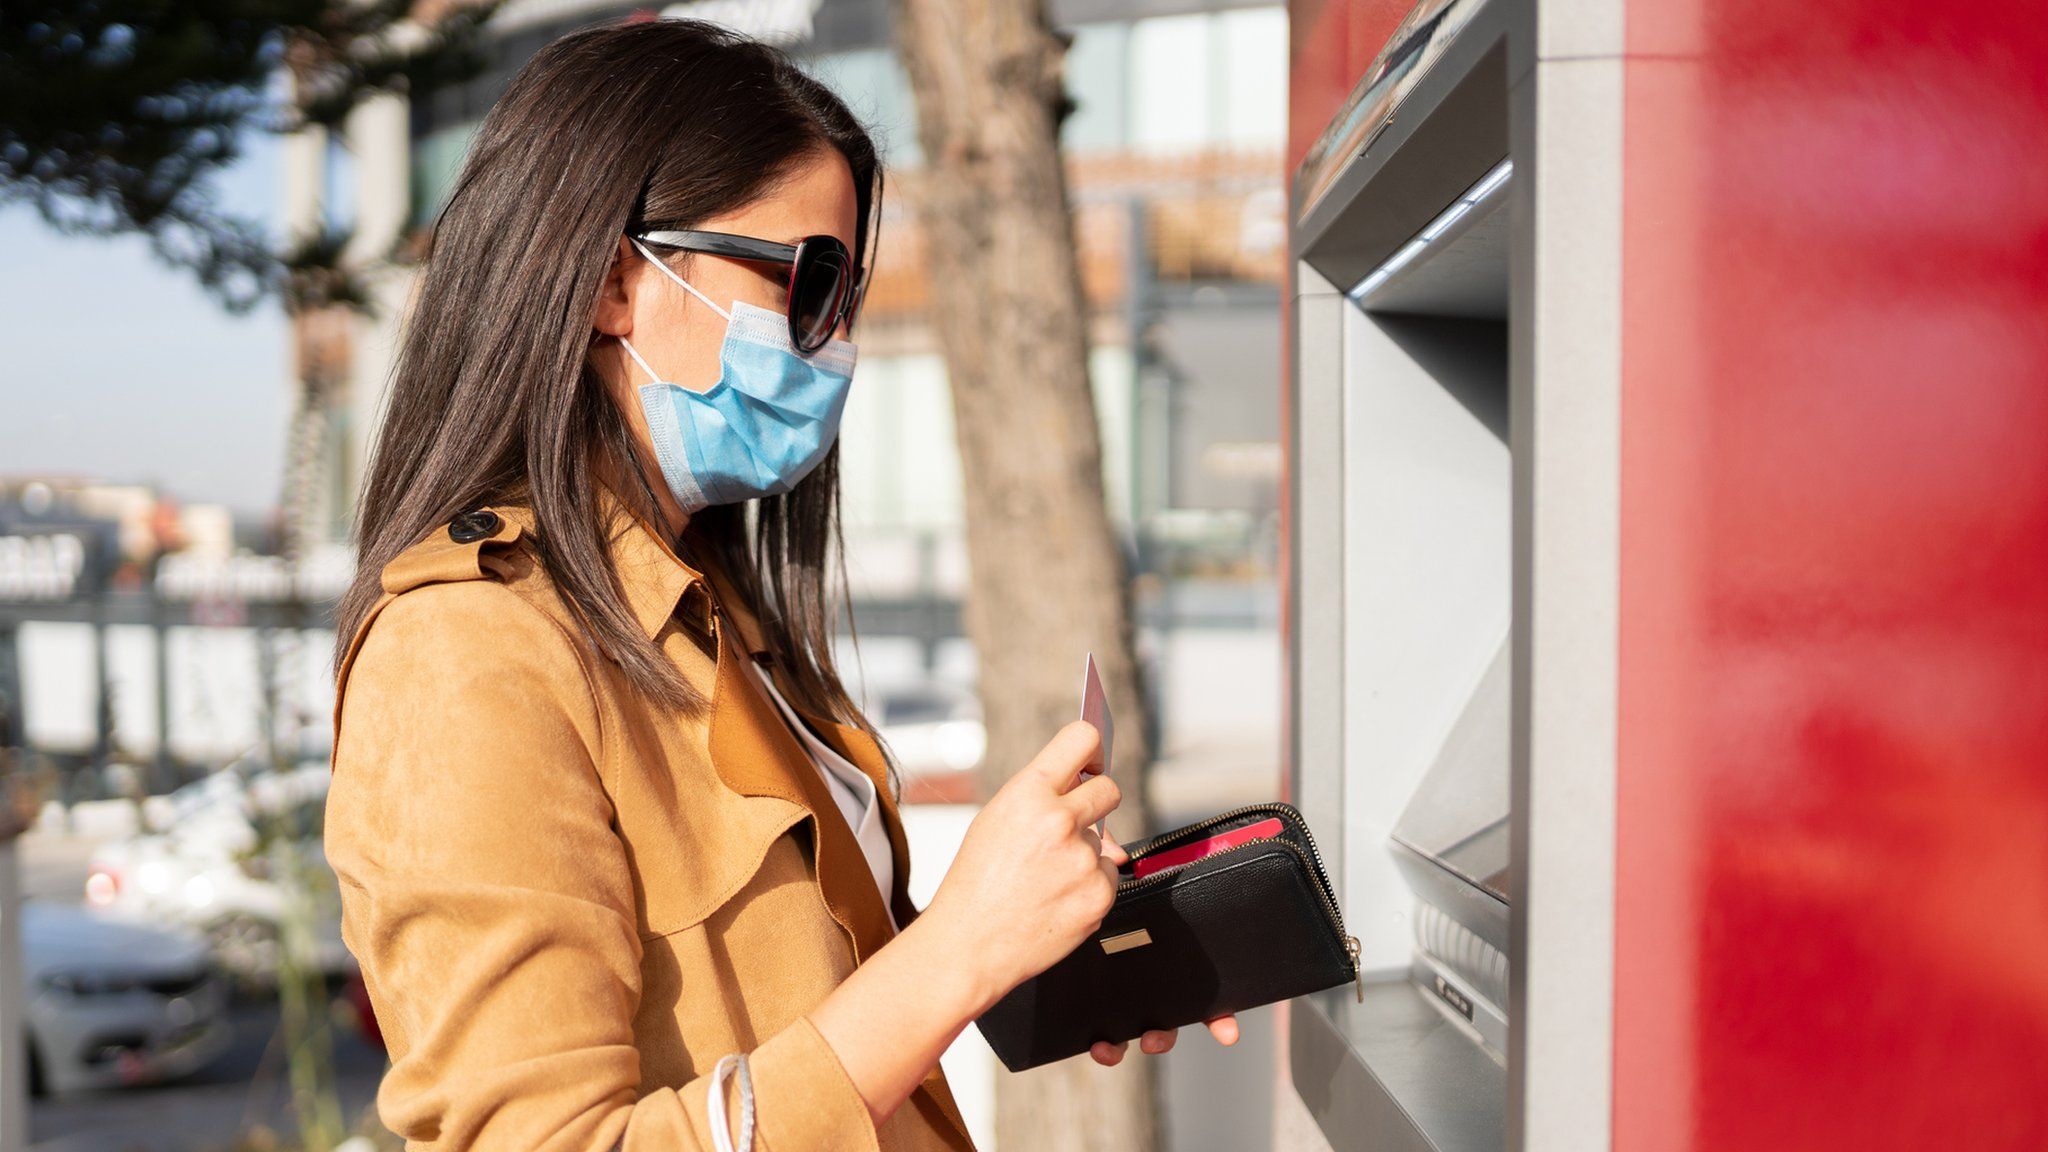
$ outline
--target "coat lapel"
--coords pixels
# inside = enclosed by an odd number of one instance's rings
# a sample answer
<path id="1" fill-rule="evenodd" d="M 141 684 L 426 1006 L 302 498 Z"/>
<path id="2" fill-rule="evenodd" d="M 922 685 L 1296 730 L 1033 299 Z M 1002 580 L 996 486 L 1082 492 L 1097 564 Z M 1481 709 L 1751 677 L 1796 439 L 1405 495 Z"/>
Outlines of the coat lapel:
<path id="1" fill-rule="evenodd" d="M 706 570 L 722 615 L 733 627 L 719 629 L 718 673 L 711 734 L 713 759 L 729 787 L 747 794 L 785 796 L 810 810 L 819 845 L 819 880 L 829 907 L 854 938 L 858 957 L 863 960 L 893 936 L 865 857 L 809 755 L 774 708 L 736 664 L 767 650 L 756 617 L 715 571 Z M 891 846 L 894 880 L 890 902 L 898 924 L 907 927 L 918 913 L 908 894 L 909 853 L 899 808 L 887 782 L 887 759 L 876 740 L 861 728 L 820 717 L 791 705 L 825 743 L 857 766 L 874 782 Z M 941 1067 L 936 1064 L 920 1085 L 970 1148 L 972 1139 Z"/>
<path id="2" fill-rule="evenodd" d="M 710 751 L 715 768 L 728 787 L 741 794 L 780 797 L 802 805 L 810 813 L 817 861 L 817 878 L 830 911 L 852 937 L 858 962 L 866 960 L 894 935 L 864 854 L 805 749 L 737 662 L 748 658 L 736 650 L 730 628 L 719 627 L 717 669 L 710 734 Z"/>
<path id="3" fill-rule="evenodd" d="M 844 724 L 816 715 L 798 705 L 779 669 L 765 664 L 762 673 L 775 677 L 777 686 L 798 714 L 827 745 L 858 767 L 875 785 L 885 830 L 890 842 L 893 879 L 889 908 L 899 926 L 907 926 L 918 913 L 908 894 L 909 854 L 899 806 L 889 787 L 887 760 L 878 743 L 857 725 Z M 729 651 L 768 656 L 769 652 L 757 617 L 716 570 L 706 569 L 706 579 L 713 587 L 722 615 L 733 624 Z M 794 758 L 791 763 L 806 784 L 817 784 L 817 794 L 830 811 L 838 811 L 815 766 L 770 702 L 762 699 L 752 684 L 736 677 L 737 685 L 758 703 L 761 711 Z M 847 838 L 862 874 L 871 875 L 865 858 L 849 831 Z M 871 880 L 866 891 L 879 897 Z M 721 662 L 721 691 L 725 679 Z"/>
<path id="4" fill-rule="evenodd" d="M 838 723 L 798 709 L 799 713 L 835 751 L 860 768 L 875 784 L 885 829 L 890 841 L 894 879 L 891 901 L 891 910 L 899 926 L 906 928 L 918 913 L 908 894 L 909 857 L 906 836 L 898 804 L 890 789 L 887 759 L 877 741 L 858 726 Z"/>
<path id="5" fill-rule="evenodd" d="M 892 901 L 898 923 L 906 928 L 918 913 L 909 897 L 907 884 L 908 868 L 907 841 L 896 801 L 891 795 L 886 778 L 887 760 L 877 741 L 858 726 L 841 724 L 799 710 L 799 714 L 838 752 L 857 765 L 875 782 L 895 861 Z M 941 1068 L 935 1065 L 922 1082 L 922 1086 L 963 1136 L 968 1136 L 966 1125 Z M 856 862 L 865 868 L 865 857 Z"/>

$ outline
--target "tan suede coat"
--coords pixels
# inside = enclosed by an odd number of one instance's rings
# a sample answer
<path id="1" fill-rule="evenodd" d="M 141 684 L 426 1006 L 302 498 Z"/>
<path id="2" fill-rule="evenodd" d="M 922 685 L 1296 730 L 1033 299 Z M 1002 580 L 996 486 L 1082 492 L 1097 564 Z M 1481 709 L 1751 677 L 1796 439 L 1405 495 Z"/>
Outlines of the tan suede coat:
<path id="1" fill-rule="evenodd" d="M 686 565 L 606 488 L 613 554 L 638 621 L 714 705 L 699 717 L 659 706 L 574 640 L 574 624 L 530 548 L 531 509 L 511 503 L 437 529 L 382 569 L 383 594 L 349 644 L 336 689 L 334 774 L 326 809 L 325 850 L 341 884 L 344 940 L 358 959 L 393 1062 L 376 1097 L 381 1120 L 415 1149 L 709 1152 L 708 1076 L 722 1054 L 748 1052 L 758 1121 L 754 1147 L 772 1152 L 967 1152 L 974 1148 L 939 1068 L 880 1126 L 807 1013 L 893 934 L 868 863 L 815 767 L 770 703 L 736 665 L 741 649 L 765 654 L 758 623 L 721 578 Z M 917 914 L 905 887 L 910 861 L 882 750 L 859 728 L 807 716 L 822 737 L 877 781 L 896 869 L 891 906 L 905 927 Z M 738 1090 L 729 1080 L 724 1093 L 737 1128 Z"/>

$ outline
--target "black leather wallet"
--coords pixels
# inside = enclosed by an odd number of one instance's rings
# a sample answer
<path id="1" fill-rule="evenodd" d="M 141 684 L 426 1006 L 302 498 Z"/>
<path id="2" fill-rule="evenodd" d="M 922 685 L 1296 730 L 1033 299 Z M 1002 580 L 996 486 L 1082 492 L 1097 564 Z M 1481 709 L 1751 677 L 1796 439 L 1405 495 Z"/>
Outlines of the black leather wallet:
<path id="1" fill-rule="evenodd" d="M 1073 952 L 1011 990 L 974 1022 L 1009 1071 L 1020 1071 L 1088 1051 L 1093 1042 L 1133 1040 L 1147 1030 L 1176 1028 L 1358 980 L 1358 940 L 1345 931 L 1339 906 L 1306 822 L 1292 805 L 1275 801 L 1236 808 L 1126 846 L 1131 859 L 1124 864 L 1113 904 L 1097 931 Z"/>

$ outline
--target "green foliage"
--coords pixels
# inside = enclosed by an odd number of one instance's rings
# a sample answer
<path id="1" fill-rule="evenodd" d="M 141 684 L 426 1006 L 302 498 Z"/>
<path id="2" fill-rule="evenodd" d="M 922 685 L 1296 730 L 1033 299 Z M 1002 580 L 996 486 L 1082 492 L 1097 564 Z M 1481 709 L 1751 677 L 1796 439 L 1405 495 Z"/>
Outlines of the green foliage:
<path id="1" fill-rule="evenodd" d="M 362 306 L 362 295 L 336 267 L 342 239 L 331 233 L 277 244 L 257 222 L 220 207 L 213 180 L 238 157 L 247 133 L 338 125 L 363 99 L 381 92 L 419 92 L 473 74 L 482 65 L 475 32 L 497 2 L 459 5 L 431 30 L 405 22 L 414 0 L 49 0 L 29 4 L 0 2 L 0 203 L 29 202 L 59 231 L 96 235 L 143 234 L 162 260 L 189 271 L 233 312 L 274 296 L 291 309 L 334 303 Z"/>

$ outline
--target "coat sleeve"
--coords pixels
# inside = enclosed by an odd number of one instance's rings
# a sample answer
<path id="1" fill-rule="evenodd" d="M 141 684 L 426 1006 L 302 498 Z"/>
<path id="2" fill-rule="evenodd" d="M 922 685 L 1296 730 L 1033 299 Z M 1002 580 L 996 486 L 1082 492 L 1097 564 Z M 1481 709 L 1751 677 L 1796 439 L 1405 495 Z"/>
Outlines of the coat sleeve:
<path id="1" fill-rule="evenodd" d="M 389 600 L 363 639 L 345 682 L 323 838 L 342 889 L 344 940 L 358 960 L 395 1058 L 376 1096 L 380 1117 L 397 1135 L 437 1150 L 712 1152 L 705 1076 L 640 1095 L 640 1061 L 631 1027 L 641 993 L 641 951 L 631 873 L 602 778 L 599 710 L 573 643 L 555 622 L 499 584 L 476 581 L 420 587 Z M 805 1014 L 765 1039 L 748 1056 L 757 1113 L 756 1146 L 774 1152 L 839 1152 L 879 1148 L 873 1116 L 835 1053 Z M 736 1126 L 739 1104 L 736 1079 L 723 1088 Z"/>

